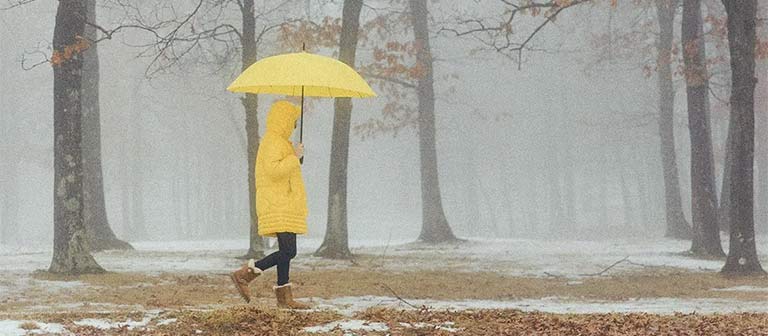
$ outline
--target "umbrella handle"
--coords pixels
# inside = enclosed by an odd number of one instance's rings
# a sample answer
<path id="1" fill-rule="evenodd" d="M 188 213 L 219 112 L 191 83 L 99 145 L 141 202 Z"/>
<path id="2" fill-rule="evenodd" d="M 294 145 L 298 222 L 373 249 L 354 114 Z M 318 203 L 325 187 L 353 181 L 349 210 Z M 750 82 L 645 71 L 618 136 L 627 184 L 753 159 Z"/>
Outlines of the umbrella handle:
<path id="1" fill-rule="evenodd" d="M 303 143 L 303 129 L 304 109 L 304 86 L 302 86 L 301 107 L 301 113 L 300 134 L 300 142 L 298 143 Z M 299 160 L 301 165 L 303 165 L 304 161 L 304 156 L 302 156 Z"/>

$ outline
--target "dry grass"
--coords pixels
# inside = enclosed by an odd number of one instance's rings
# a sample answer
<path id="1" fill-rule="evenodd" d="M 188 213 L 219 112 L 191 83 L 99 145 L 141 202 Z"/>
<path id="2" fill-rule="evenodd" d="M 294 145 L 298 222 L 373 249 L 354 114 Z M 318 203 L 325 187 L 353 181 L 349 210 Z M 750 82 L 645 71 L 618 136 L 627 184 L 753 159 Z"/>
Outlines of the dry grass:
<path id="1" fill-rule="evenodd" d="M 24 322 L 19 325 L 19 328 L 26 330 L 32 330 L 39 329 L 39 325 L 37 323 L 29 321 L 25 321 L 27 322 Z"/>
<path id="2" fill-rule="evenodd" d="M 699 273 L 660 269 L 647 273 L 585 278 L 576 282 L 561 278 L 531 278 L 507 276 L 489 272 L 479 273 L 439 272 L 435 271 L 387 272 L 357 267 L 342 270 L 305 270 L 296 272 L 292 280 L 297 286 L 295 293 L 298 297 L 317 297 L 326 298 L 369 295 L 393 296 L 388 287 L 404 298 L 449 300 L 470 299 L 509 300 L 558 296 L 578 299 L 617 300 L 666 297 L 683 298 L 727 298 L 745 300 L 768 300 L 768 291 L 758 292 L 714 291 L 710 289 L 740 286 L 768 287 L 768 278 L 726 278 L 715 273 Z M 47 282 L 38 282 L 17 298 L 8 299 L 0 304 L 0 311 L 24 311 L 25 307 L 85 303 L 79 310 L 88 311 L 99 305 L 140 306 L 146 309 L 166 309 L 228 306 L 242 303 L 226 274 L 200 275 L 169 274 L 151 275 L 132 273 L 107 273 L 98 275 L 87 275 L 75 278 L 86 285 L 50 291 Z M 272 270 L 256 280 L 251 286 L 256 302 L 271 303 L 274 299 L 272 288 L 275 276 Z M 35 279 L 52 281 L 75 280 L 40 272 L 34 275 Z"/>

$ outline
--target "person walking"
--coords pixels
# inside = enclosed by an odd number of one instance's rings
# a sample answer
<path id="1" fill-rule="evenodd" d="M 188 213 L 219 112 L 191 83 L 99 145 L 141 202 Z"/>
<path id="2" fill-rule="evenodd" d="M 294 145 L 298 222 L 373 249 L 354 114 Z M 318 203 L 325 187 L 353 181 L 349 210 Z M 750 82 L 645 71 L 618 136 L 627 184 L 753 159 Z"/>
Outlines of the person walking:
<path id="1" fill-rule="evenodd" d="M 289 139 L 295 128 L 300 115 L 300 109 L 295 105 L 286 101 L 277 101 L 272 105 L 267 117 L 265 134 L 260 142 L 255 166 L 256 194 L 256 202 L 258 221 L 258 232 L 260 236 L 277 238 L 279 250 L 259 260 L 250 259 L 240 268 L 230 275 L 239 293 L 246 302 L 250 302 L 250 294 L 249 284 L 269 268 L 277 266 L 277 284 L 274 288 L 279 307 L 293 309 L 310 309 L 308 305 L 295 301 L 292 294 L 290 279 L 290 262 L 296 255 L 296 236 L 307 232 L 306 216 L 308 212 L 305 188 L 302 177 L 300 161 L 304 153 L 303 144 L 292 144 Z"/>

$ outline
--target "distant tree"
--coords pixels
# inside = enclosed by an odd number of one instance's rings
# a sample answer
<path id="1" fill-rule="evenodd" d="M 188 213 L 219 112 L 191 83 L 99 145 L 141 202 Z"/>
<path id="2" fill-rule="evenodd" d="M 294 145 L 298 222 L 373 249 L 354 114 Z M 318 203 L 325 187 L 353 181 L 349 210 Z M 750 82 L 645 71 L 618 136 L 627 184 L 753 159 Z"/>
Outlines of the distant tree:
<path id="1" fill-rule="evenodd" d="M 756 83 L 755 71 L 756 27 L 757 0 L 746 0 L 740 1 L 722 0 L 728 16 L 727 22 L 732 74 L 731 117 L 730 127 L 731 141 L 729 145 L 732 152 L 730 161 L 725 164 L 730 165 L 731 196 L 731 208 L 729 214 L 731 223 L 729 253 L 725 264 L 721 272 L 727 275 L 765 275 L 764 271 L 760 264 L 756 250 L 754 218 L 754 172 L 755 124 L 754 95 Z"/>
<path id="2" fill-rule="evenodd" d="M 435 102 L 433 60 L 430 42 L 428 22 L 429 13 L 426 0 L 409 0 L 409 7 L 411 12 L 417 64 L 420 74 L 416 90 L 418 99 L 418 129 L 421 166 L 422 214 L 422 227 L 419 239 L 425 242 L 432 243 L 451 241 L 456 239 L 446 218 L 442 203 L 442 197 L 439 183 L 438 162 L 436 146 L 435 111 Z"/>
<path id="3" fill-rule="evenodd" d="M 54 52 L 50 59 L 54 69 L 54 245 L 52 262 L 48 271 L 54 273 L 77 274 L 105 272 L 89 252 L 83 213 L 84 209 L 82 152 L 81 144 L 82 138 L 82 90 L 83 52 L 89 46 L 84 37 L 87 13 L 85 0 L 60 0 L 56 16 L 53 43 Z"/>
<path id="4" fill-rule="evenodd" d="M 352 103 L 351 98 L 336 98 L 334 106 L 335 111 L 334 116 L 330 166 L 328 208 L 328 217 L 324 241 L 315 253 L 316 256 L 338 259 L 346 259 L 352 256 L 348 246 L 347 185 L 347 170 L 351 121 Z M 360 14 L 363 4 L 363 0 L 344 0 L 339 47 L 339 60 L 354 68 L 357 48 L 360 22 Z"/>
<path id="5" fill-rule="evenodd" d="M 97 30 L 93 25 L 86 24 L 85 33 L 85 38 L 92 42 L 90 47 L 83 52 L 82 91 L 82 149 L 84 177 L 83 181 L 84 195 L 84 219 L 90 250 L 97 251 L 113 249 L 132 249 L 131 245 L 117 238 L 109 224 L 104 197 L 103 173 L 101 155 L 101 135 L 99 91 L 100 69 L 97 44 L 93 43 L 98 39 Z M 87 23 L 96 23 L 96 0 L 86 0 Z"/>
<path id="6" fill-rule="evenodd" d="M 672 66 L 673 58 L 674 24 L 679 0 L 655 0 L 659 33 L 657 41 L 657 77 L 659 93 L 659 127 L 665 196 L 666 231 L 665 236 L 670 238 L 691 239 L 691 230 L 683 212 L 678 169 L 676 155 L 676 149 L 674 132 L 675 124 L 674 119 L 675 93 Z"/>
<path id="7" fill-rule="evenodd" d="M 682 39 L 682 47 L 685 66 L 684 72 L 686 83 L 690 137 L 691 141 L 691 171 L 693 235 L 691 252 L 697 255 L 706 255 L 719 257 L 725 255 L 721 247 L 717 213 L 717 197 L 714 173 L 714 160 L 712 147 L 711 126 L 709 111 L 709 76 L 706 64 L 706 56 L 700 0 L 683 0 Z"/>

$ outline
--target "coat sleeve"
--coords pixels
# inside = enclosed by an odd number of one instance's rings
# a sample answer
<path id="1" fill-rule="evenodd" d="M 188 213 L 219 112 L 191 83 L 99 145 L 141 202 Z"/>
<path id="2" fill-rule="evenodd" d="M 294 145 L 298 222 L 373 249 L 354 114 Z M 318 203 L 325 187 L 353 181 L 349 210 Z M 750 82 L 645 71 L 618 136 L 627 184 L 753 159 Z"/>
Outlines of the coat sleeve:
<path id="1" fill-rule="evenodd" d="M 268 169 L 265 173 L 272 177 L 288 176 L 294 170 L 300 169 L 299 159 L 294 154 L 290 153 L 287 156 L 282 154 L 278 145 L 270 142 L 262 144 L 259 149 L 260 154 L 264 155 L 264 161 Z"/>

